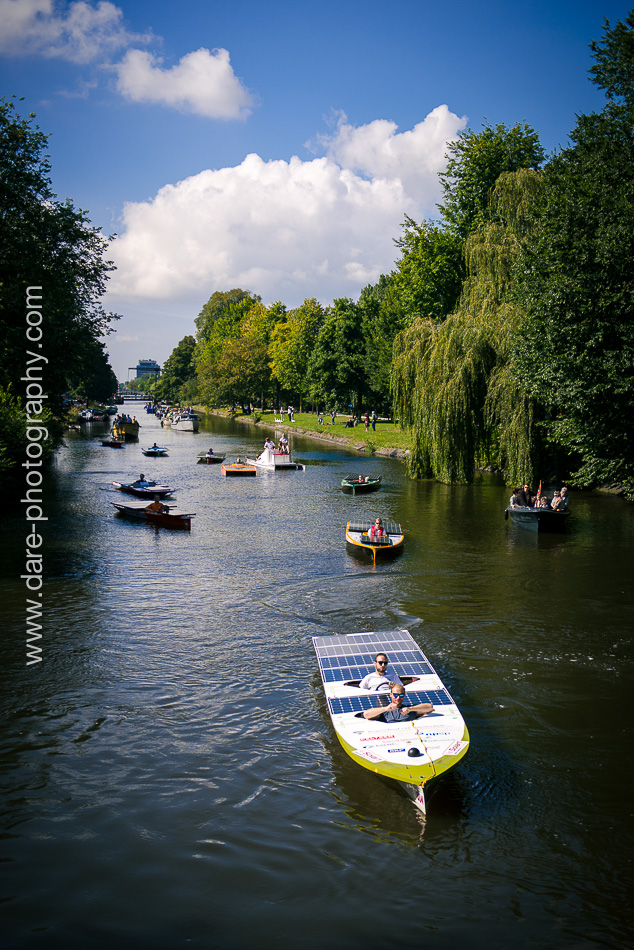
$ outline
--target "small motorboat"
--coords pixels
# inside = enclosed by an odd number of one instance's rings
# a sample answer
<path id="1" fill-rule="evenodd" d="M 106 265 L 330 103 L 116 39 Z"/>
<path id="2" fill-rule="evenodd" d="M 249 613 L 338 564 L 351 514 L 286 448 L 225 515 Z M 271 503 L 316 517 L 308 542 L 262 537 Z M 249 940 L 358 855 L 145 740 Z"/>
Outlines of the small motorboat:
<path id="1" fill-rule="evenodd" d="M 268 448 L 264 448 L 261 454 L 255 459 L 246 458 L 246 462 L 251 465 L 269 471 L 278 471 L 305 470 L 305 465 L 293 461 L 290 452 L 283 452 Z"/>
<path id="2" fill-rule="evenodd" d="M 257 476 L 257 468 L 252 464 L 248 464 L 239 459 L 234 463 L 226 464 L 222 464 L 221 469 L 223 476 Z"/>
<path id="3" fill-rule="evenodd" d="M 381 487 L 382 477 L 374 475 L 367 476 L 357 475 L 347 475 L 341 481 L 341 487 L 343 492 L 353 494 L 366 493 L 378 490 Z"/>
<path id="4" fill-rule="evenodd" d="M 155 481 L 139 480 L 132 483 L 121 483 L 113 480 L 112 485 L 120 491 L 143 498 L 153 499 L 157 496 L 163 498 L 173 493 L 175 489 L 167 486 L 157 485 Z"/>
<path id="5" fill-rule="evenodd" d="M 145 521 L 150 524 L 162 527 L 189 530 L 191 529 L 191 519 L 195 513 L 185 513 L 177 512 L 172 505 L 169 511 L 152 511 L 145 504 L 137 503 L 127 503 L 127 504 L 111 502 L 120 514 L 125 517 Z"/>
<path id="6" fill-rule="evenodd" d="M 174 413 L 166 422 L 173 429 L 184 431 L 198 432 L 199 428 L 199 417 L 194 413 L 186 411 Z"/>
<path id="7" fill-rule="evenodd" d="M 571 513 L 567 508 L 560 509 L 538 508 L 529 508 L 518 506 L 505 508 L 505 521 L 510 515 L 510 520 L 521 527 L 535 533 L 560 533 L 566 531 L 566 523 Z"/>
<path id="8" fill-rule="evenodd" d="M 404 535 L 400 524 L 392 522 L 382 522 L 383 535 L 379 536 L 371 531 L 375 525 L 374 521 L 358 522 L 348 522 L 346 528 L 346 544 L 351 553 L 371 556 L 375 564 L 377 559 L 395 555 L 403 549 Z"/>
<path id="9" fill-rule="evenodd" d="M 146 449 L 141 449 L 143 454 L 148 457 L 168 456 L 168 448 L 154 445 Z"/>
<path id="10" fill-rule="evenodd" d="M 432 665 L 407 630 L 313 637 L 313 644 L 318 660 L 330 717 L 339 742 L 352 760 L 370 771 L 398 781 L 422 813 L 426 814 L 425 785 L 458 763 L 468 751 L 470 739 L 463 717 Z M 434 710 L 423 715 L 413 710 L 408 717 L 396 722 L 385 722 L 380 718 L 366 719 L 363 712 L 388 706 L 391 700 L 389 694 L 359 688 L 361 679 L 372 670 L 375 654 L 386 651 L 405 688 L 404 708 L 430 702 Z"/>
<path id="11" fill-rule="evenodd" d="M 108 440 L 101 440 L 102 446 L 107 447 L 119 448 L 123 448 L 124 443 L 122 441 L 114 439 L 110 439 Z"/>
<path id="12" fill-rule="evenodd" d="M 210 465 L 217 464 L 221 463 L 225 461 L 225 456 L 219 455 L 211 454 L 207 453 L 199 453 L 197 460 L 197 464 L 205 464 Z"/>

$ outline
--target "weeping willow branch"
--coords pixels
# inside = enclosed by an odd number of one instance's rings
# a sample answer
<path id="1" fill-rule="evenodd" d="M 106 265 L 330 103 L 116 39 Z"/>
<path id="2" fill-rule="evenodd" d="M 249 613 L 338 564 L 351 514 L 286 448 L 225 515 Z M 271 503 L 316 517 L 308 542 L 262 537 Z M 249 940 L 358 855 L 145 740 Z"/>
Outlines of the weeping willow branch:
<path id="1" fill-rule="evenodd" d="M 457 310 L 440 324 L 420 317 L 395 338 L 392 371 L 392 388 L 395 410 L 404 425 L 413 429 L 414 441 L 408 472 L 415 477 L 434 477 L 444 482 L 470 482 L 474 477 L 476 458 L 490 456 L 493 444 L 497 446 L 497 464 L 504 469 L 507 481 L 533 480 L 539 452 L 539 435 L 535 425 L 535 406 L 518 384 L 510 354 L 514 335 L 519 329 L 521 315 L 512 301 L 512 275 L 523 237 L 528 233 L 531 206 L 539 187 L 539 173 L 524 170 L 500 176 L 492 200 L 492 220 L 467 239 L 465 253 L 468 273 Z"/>

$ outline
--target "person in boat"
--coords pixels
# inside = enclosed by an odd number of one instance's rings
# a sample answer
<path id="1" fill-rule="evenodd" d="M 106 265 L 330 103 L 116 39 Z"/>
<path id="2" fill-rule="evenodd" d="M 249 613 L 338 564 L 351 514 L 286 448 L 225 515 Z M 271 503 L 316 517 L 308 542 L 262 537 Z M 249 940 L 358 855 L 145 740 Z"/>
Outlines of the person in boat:
<path id="1" fill-rule="evenodd" d="M 169 512 L 169 508 L 166 504 L 162 503 L 158 494 L 156 494 L 153 501 L 146 506 L 146 510 L 156 512 L 162 514 L 166 514 Z"/>
<path id="2" fill-rule="evenodd" d="M 155 441 L 151 447 L 153 449 L 157 449 L 159 448 L 156 442 Z"/>
<path id="3" fill-rule="evenodd" d="M 207 457 L 212 457 L 214 456 L 214 452 L 212 447 L 210 447 L 206 453 Z"/>
<path id="4" fill-rule="evenodd" d="M 535 507 L 542 509 L 550 509 L 550 504 L 548 499 L 546 495 L 541 495 L 539 500 Z"/>
<path id="5" fill-rule="evenodd" d="M 289 450 L 289 446 L 288 439 L 284 432 L 279 441 L 278 446 L 278 450 L 284 454 L 288 454 Z"/>
<path id="6" fill-rule="evenodd" d="M 560 495 L 562 504 L 561 505 L 561 509 L 567 509 L 569 501 L 568 490 L 566 486 L 563 486 Z"/>
<path id="7" fill-rule="evenodd" d="M 512 507 L 517 507 L 521 506 L 521 502 L 519 498 L 520 492 L 519 486 L 515 488 L 513 488 L 511 497 L 509 503 L 509 507 L 514 508 Z"/>
<path id="8" fill-rule="evenodd" d="M 134 488 L 135 487 L 143 488 L 148 487 L 152 484 L 145 479 L 144 473 L 141 473 L 139 477 L 133 484 Z"/>
<path id="9" fill-rule="evenodd" d="M 534 506 L 535 500 L 535 496 L 532 492 L 529 485 L 525 484 L 522 489 L 519 493 L 518 497 L 519 497 L 520 506 L 530 508 Z"/>
<path id="10" fill-rule="evenodd" d="M 381 706 L 363 711 L 363 718 L 385 722 L 393 722 L 408 721 L 431 713 L 435 710 L 431 703 L 405 704 L 405 688 L 401 685 L 395 685 L 390 689 L 391 701 L 388 706 Z"/>
<path id="11" fill-rule="evenodd" d="M 388 532 L 384 530 L 381 518 L 376 518 L 374 525 L 372 525 L 368 533 L 371 540 L 378 538 L 386 537 Z"/>
<path id="12" fill-rule="evenodd" d="M 554 491 L 553 498 L 551 502 L 551 508 L 554 510 L 560 510 L 564 507 L 563 505 L 560 491 Z"/>
<path id="13" fill-rule="evenodd" d="M 276 450 L 275 449 L 275 444 L 272 439 L 271 440 L 268 436 L 264 443 L 264 450 L 269 449 L 272 451 Z"/>
<path id="14" fill-rule="evenodd" d="M 391 670 L 389 676 L 387 675 L 388 659 L 387 654 L 383 652 L 378 652 L 374 659 L 374 671 L 366 675 L 359 683 L 359 688 L 362 689 L 386 693 L 395 685 L 403 686 L 402 680 L 396 672 Z"/>

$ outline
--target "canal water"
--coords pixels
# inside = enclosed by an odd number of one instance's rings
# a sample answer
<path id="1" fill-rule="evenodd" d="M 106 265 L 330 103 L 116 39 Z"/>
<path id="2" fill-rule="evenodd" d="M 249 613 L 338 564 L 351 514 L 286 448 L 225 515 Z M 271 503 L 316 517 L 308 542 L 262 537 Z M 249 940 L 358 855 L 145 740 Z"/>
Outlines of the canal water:
<path id="1" fill-rule="evenodd" d="M 25 534 L 24 506 L 6 506 L 2 513 L 2 885 L 2 945 L 11 948 L 323 948 L 418 946 L 430 950 L 513 948 L 621 948 L 632 946 L 632 668 L 634 507 L 615 497 L 573 493 L 569 533 L 541 538 L 503 520 L 509 490 L 484 474 L 470 487 L 408 481 L 398 460 L 368 458 L 288 433 L 294 454 L 307 470 L 241 479 L 223 479 L 219 466 L 197 465 L 196 456 L 210 446 L 233 459 L 260 450 L 266 431 L 210 417 L 196 434 L 161 429 L 156 418 L 143 415 L 140 442 L 117 450 L 100 446 L 98 426 L 69 435 L 45 481 L 41 663 L 26 665 L 26 643 Z M 357 766 L 340 747 L 329 722 L 311 641 L 312 636 L 407 627 L 445 680 L 472 734 L 470 752 L 457 767 L 429 787 L 426 823 L 398 787 Z M 110 503 L 120 499 L 110 482 L 137 478 L 140 472 L 176 487 L 178 507 L 196 513 L 190 534 L 122 520 Z M 375 567 L 348 555 L 343 541 L 346 520 L 378 515 L 402 523 L 407 538 L 401 558 Z M 383 476 L 382 491 L 358 498 L 341 494 L 340 479 L 350 472 Z M 157 442 L 170 448 L 168 458 L 146 459 L 139 448 Z"/>

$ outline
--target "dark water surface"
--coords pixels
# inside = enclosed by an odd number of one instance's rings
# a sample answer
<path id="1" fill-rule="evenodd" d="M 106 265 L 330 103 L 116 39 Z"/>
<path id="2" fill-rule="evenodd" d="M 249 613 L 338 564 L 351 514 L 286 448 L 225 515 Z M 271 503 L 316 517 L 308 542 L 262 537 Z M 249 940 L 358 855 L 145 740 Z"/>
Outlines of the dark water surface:
<path id="1" fill-rule="evenodd" d="M 539 537 L 503 520 L 508 490 L 487 475 L 468 488 L 409 482 L 396 460 L 353 457 L 322 443 L 290 437 L 306 471 L 224 480 L 218 466 L 195 465 L 196 454 L 211 445 L 233 457 L 259 450 L 265 432 L 210 417 L 199 434 L 172 432 L 144 415 L 140 445 L 167 444 L 170 457 L 146 460 L 137 444 L 113 451 L 95 440 L 102 430 L 70 435 L 45 486 L 43 663 L 26 666 L 25 513 L 3 510 L 2 531 L 2 868 L 0 942 L 7 947 L 373 948 L 412 945 L 423 948 L 622 948 L 632 946 L 632 632 L 634 616 L 634 507 L 616 498 L 573 493 L 569 535 Z M 473 744 L 461 765 L 429 787 L 426 825 L 397 787 L 354 764 L 339 746 L 327 716 L 311 636 L 408 627 L 445 680 L 468 724 Z M 190 535 L 123 520 L 114 513 L 112 479 L 133 479 L 141 472 L 176 485 L 179 507 L 197 512 Z M 407 546 L 401 558 L 375 568 L 345 553 L 345 520 L 377 514 L 404 524 Z M 350 471 L 383 475 L 381 492 L 356 498 L 341 494 L 339 479 Z"/>

